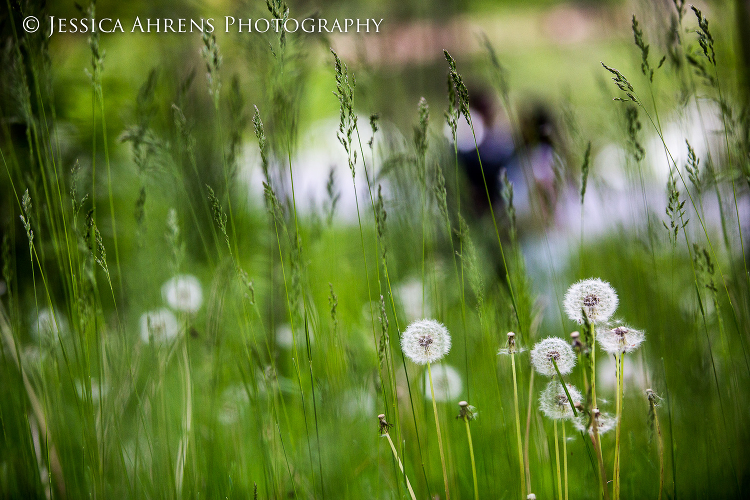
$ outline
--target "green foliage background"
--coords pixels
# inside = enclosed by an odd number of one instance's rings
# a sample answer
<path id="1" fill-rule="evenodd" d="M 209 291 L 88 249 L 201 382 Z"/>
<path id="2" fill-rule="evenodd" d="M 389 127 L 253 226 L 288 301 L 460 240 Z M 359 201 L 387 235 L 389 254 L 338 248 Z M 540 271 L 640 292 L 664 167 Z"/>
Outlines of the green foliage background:
<path id="1" fill-rule="evenodd" d="M 542 376 L 532 386 L 528 349 L 540 339 L 581 329 L 562 313 L 562 297 L 571 283 L 594 275 L 610 282 L 621 297 L 617 316 L 646 331 L 646 343 L 631 357 L 636 375 L 625 382 L 621 441 L 623 498 L 743 498 L 750 487 L 747 461 L 750 306 L 747 261 L 737 219 L 748 196 L 748 124 L 733 4 L 706 5 L 717 63 L 714 67 L 699 48 L 694 14 L 686 8 L 678 45 L 665 36 L 676 6 L 592 1 L 574 6 L 618 27 L 606 35 L 567 44 L 492 27 L 495 20 L 514 19 L 532 24 L 555 18 L 559 2 L 345 2 L 289 2 L 290 15 L 381 17 L 393 29 L 431 22 L 439 31 L 458 19 L 473 37 L 484 30 L 504 69 L 498 74 L 480 43 L 449 47 L 464 78 L 497 89 L 500 73 L 507 79 L 506 112 L 517 119 L 527 102 L 544 99 L 556 112 L 563 169 L 559 183 L 578 189 L 586 144 L 628 143 L 625 106 L 600 61 L 622 70 L 637 91 L 642 135 L 659 130 L 658 117 L 684 110 L 695 95 L 721 106 L 725 145 L 718 156 L 701 164 L 700 186 L 675 177 L 674 192 L 687 214 L 655 212 L 634 227 L 612 226 L 603 237 L 581 238 L 571 254 L 555 247 L 547 220 L 511 231 L 504 207 L 497 206 L 498 236 L 488 215 L 472 215 L 451 146 L 443 136 L 447 66 L 439 46 L 432 55 L 402 63 L 356 56 L 358 46 L 378 39 L 319 35 L 165 35 L 46 35 L 22 33 L 19 22 L 27 15 L 77 16 L 75 4 L 7 1 L 0 9 L 2 37 L 0 215 L 2 239 L 0 435 L 0 493 L 3 497 L 198 498 L 408 498 L 404 480 L 377 423 L 381 412 L 394 427 L 389 431 L 418 498 L 445 497 L 432 404 L 425 396 L 424 368 L 402 358 L 398 338 L 409 322 L 404 284 L 418 282 L 428 312 L 452 331 L 453 347 L 445 362 L 462 373 L 463 390 L 437 406 L 445 445 L 449 488 L 454 499 L 474 496 L 467 436 L 456 405 L 463 398 L 480 411 L 471 425 L 479 498 L 526 498 L 519 480 L 510 360 L 496 354 L 513 330 L 525 351 L 517 356 L 522 429 L 528 434 L 531 485 L 538 498 L 558 497 L 552 424 L 537 409 Z M 299 138 L 321 119 L 339 116 L 332 44 L 356 77 L 351 112 L 363 117 L 379 112 L 381 127 L 371 148 L 354 135 L 351 150 L 371 171 L 354 176 L 359 199 L 357 226 L 323 211 L 297 213 L 305 201 L 292 187 Z M 175 274 L 194 274 L 202 284 L 203 303 L 196 313 L 179 313 L 178 339 L 163 344 L 141 340 L 143 313 L 165 306 L 161 286 Z M 265 2 L 209 3 L 101 2 L 95 10 L 110 17 L 270 16 Z M 600 497 L 591 440 L 566 422 L 569 498 Z M 247 169 L 262 170 L 253 107 L 264 126 L 268 172 L 265 198 L 252 194 L 242 179 Z M 629 28 L 632 11 L 642 20 L 652 68 L 673 49 L 651 84 L 641 72 L 641 56 Z M 700 201 L 716 192 L 722 197 L 721 227 L 708 224 Z M 526 241 L 544 240 L 545 267 L 525 262 Z M 604 382 L 597 389 L 602 410 L 614 413 L 615 387 Z M 611 432 L 602 436 L 603 459 L 610 476 L 616 440 Z M 33 334 L 39 312 L 56 311 L 46 336 Z M 706 82 L 684 58 L 694 53 L 715 80 Z M 638 176 L 641 164 L 630 158 L 628 183 L 649 183 Z M 285 349 L 276 338 L 290 324 L 295 346 Z M 431 117 L 419 124 L 418 99 L 425 96 Z M 567 380 L 584 390 L 584 363 Z M 200 52 L 217 48 L 222 62 L 213 66 Z M 648 387 L 660 396 L 654 414 L 643 391 Z M 428 149 L 415 148 L 413 134 L 423 128 Z M 660 441 L 664 448 L 664 488 L 660 493 Z M 593 170 L 588 185 L 606 182 L 606 174 Z M 378 205 L 378 184 L 392 187 Z M 356 187 L 338 184 L 333 195 Z M 360 117 L 359 132 L 371 126 Z"/>

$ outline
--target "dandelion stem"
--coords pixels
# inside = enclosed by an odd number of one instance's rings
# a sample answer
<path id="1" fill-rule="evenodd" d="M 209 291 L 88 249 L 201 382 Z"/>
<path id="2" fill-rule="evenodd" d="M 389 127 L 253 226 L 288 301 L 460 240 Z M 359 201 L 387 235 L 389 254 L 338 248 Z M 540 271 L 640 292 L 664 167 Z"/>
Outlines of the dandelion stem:
<path id="1" fill-rule="evenodd" d="M 575 408 L 574 402 L 570 395 L 569 391 L 565 383 L 556 361 L 552 357 L 551 360 L 564 391 L 567 398 L 569 404 L 572 410 L 574 417 L 579 416 Z"/>
<path id="2" fill-rule="evenodd" d="M 409 493 L 412 500 L 416 500 L 415 494 L 410 483 L 408 478 L 405 472 L 404 467 L 399 457 L 396 449 L 389 434 L 386 433 L 384 434 L 388 441 L 390 445 L 391 449 L 400 469 L 404 476 Z"/>
<path id="3" fill-rule="evenodd" d="M 557 484 L 557 496 L 559 500 L 562 500 L 562 483 L 561 476 L 560 459 L 559 448 L 558 425 L 558 420 L 554 418 L 553 423 L 554 429 L 555 451 L 556 464 Z"/>
<path id="4" fill-rule="evenodd" d="M 568 468 L 567 445 L 567 439 L 565 426 L 564 421 L 561 426 L 562 428 L 563 455 L 564 473 L 564 499 L 568 500 Z"/>
<path id="5" fill-rule="evenodd" d="M 599 432 L 599 411 L 597 407 L 593 409 L 594 414 L 593 418 L 592 427 L 593 432 L 592 439 L 597 455 L 597 457 L 599 468 L 599 488 L 601 497 L 607 500 L 609 497 L 607 487 L 606 473 L 602 454 L 601 443 Z"/>
<path id="6" fill-rule="evenodd" d="M 441 434 L 438 415 L 436 400 L 435 398 L 433 382 L 431 370 L 431 363 L 428 362 L 427 364 L 431 395 L 436 425 L 438 440 L 441 461 L 444 483 L 446 496 L 446 500 L 450 499 L 448 483 L 448 479 L 445 459 Z"/>
<path id="7" fill-rule="evenodd" d="M 591 355 L 591 377 L 592 403 L 594 408 L 598 408 L 596 393 L 596 327 L 592 322 L 591 329 L 592 336 Z"/>
<path id="8" fill-rule="evenodd" d="M 527 409 L 524 448 L 524 463 L 526 474 L 526 481 L 527 495 L 531 495 L 531 482 L 529 458 L 529 441 L 532 407 L 530 403 L 532 400 L 535 371 L 532 369 L 529 381 L 529 392 Z"/>
<path id="9" fill-rule="evenodd" d="M 514 406 L 518 454 L 520 473 L 521 494 L 522 498 L 525 498 L 526 486 L 526 480 L 524 471 L 525 463 L 522 448 L 521 430 L 519 413 L 518 392 L 517 377 L 515 361 L 515 353 L 511 351 L 511 360 L 513 376 L 514 398 Z"/>
<path id="10" fill-rule="evenodd" d="M 623 382 L 622 378 L 624 353 L 620 353 L 616 359 L 616 382 L 617 386 L 616 405 L 616 438 L 614 462 L 613 481 L 613 500 L 619 500 L 620 492 L 620 442 L 621 420 L 623 400 Z"/>
<path id="11" fill-rule="evenodd" d="M 472 439 L 470 429 L 469 423 L 469 419 L 465 417 L 464 419 L 466 427 L 468 441 L 470 454 L 472 469 L 474 492 L 474 496 L 475 500 L 479 500 L 478 491 L 478 487 L 476 469 Z"/>
<path id="12" fill-rule="evenodd" d="M 656 432 L 659 456 L 659 469 L 660 473 L 659 488 L 658 500 L 662 500 L 665 477 L 664 458 L 664 446 L 658 417 L 655 403 L 649 397 L 649 401 L 651 406 L 651 411 L 653 415 L 654 428 Z"/>

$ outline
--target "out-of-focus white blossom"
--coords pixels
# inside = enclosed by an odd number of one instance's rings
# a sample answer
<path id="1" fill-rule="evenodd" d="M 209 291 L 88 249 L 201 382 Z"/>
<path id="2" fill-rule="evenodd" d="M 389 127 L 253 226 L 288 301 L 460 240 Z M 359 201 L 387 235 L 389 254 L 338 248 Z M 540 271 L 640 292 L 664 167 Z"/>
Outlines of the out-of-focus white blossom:
<path id="1" fill-rule="evenodd" d="M 431 367 L 434 394 L 436 402 L 445 402 L 455 400 L 461 395 L 463 388 L 463 384 L 461 376 L 457 370 L 449 365 L 439 364 Z M 429 373 L 426 372 L 424 377 L 424 389 L 425 395 L 428 400 L 432 399 L 430 388 Z"/>
<path id="2" fill-rule="evenodd" d="M 192 314 L 197 312 L 201 307 L 203 300 L 202 288 L 200 282 L 195 276 L 186 274 L 175 276 L 162 285 L 162 296 L 165 301 L 172 309 L 185 312 Z"/>
<path id="3" fill-rule="evenodd" d="M 160 308 L 143 314 L 140 319 L 141 337 L 144 342 L 166 343 L 176 338 L 179 332 L 179 326 L 178 321 L 174 314 L 168 309 L 164 308 Z"/>

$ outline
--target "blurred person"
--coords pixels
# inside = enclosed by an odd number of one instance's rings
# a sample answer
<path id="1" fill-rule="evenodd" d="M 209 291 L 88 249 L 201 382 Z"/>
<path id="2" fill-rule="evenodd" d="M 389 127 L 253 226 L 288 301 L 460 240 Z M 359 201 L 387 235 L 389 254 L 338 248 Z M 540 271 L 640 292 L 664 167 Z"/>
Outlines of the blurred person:
<path id="1" fill-rule="evenodd" d="M 550 222 L 554 215 L 559 192 L 556 171 L 557 156 L 554 144 L 555 128 L 552 113 L 546 105 L 540 102 L 535 102 L 520 117 L 520 133 L 522 141 L 522 148 L 515 156 L 515 160 L 521 163 L 508 171 L 508 178 L 514 185 L 514 201 L 517 213 L 524 218 L 534 218 L 532 204 L 536 203 L 540 212 L 541 221 L 545 226 Z"/>
<path id="2" fill-rule="evenodd" d="M 466 179 L 466 189 L 474 218 L 484 218 L 491 205 L 496 211 L 496 217 L 502 219 L 498 209 L 503 206 L 501 177 L 504 169 L 513 187 L 514 196 L 513 202 L 520 227 L 546 225 L 553 217 L 559 192 L 555 165 L 557 161 L 554 145 L 555 128 L 552 113 L 546 105 L 536 102 L 526 107 L 520 114 L 516 145 L 508 118 L 499 111 L 499 105 L 493 95 L 480 88 L 469 91 L 469 107 L 474 134 L 463 116 L 458 123 L 456 140 L 459 162 Z M 446 126 L 446 136 L 452 139 L 450 129 Z"/>
<path id="3" fill-rule="evenodd" d="M 459 161 L 468 182 L 467 189 L 476 217 L 486 213 L 490 205 L 495 206 L 501 201 L 501 193 L 500 174 L 503 168 L 509 168 L 514 156 L 514 145 L 510 126 L 505 115 L 500 113 L 498 104 L 492 93 L 482 89 L 469 91 L 469 110 L 473 127 L 473 131 L 464 117 L 459 118 L 456 134 L 456 145 Z M 450 128 L 446 125 L 445 135 L 452 140 Z"/>

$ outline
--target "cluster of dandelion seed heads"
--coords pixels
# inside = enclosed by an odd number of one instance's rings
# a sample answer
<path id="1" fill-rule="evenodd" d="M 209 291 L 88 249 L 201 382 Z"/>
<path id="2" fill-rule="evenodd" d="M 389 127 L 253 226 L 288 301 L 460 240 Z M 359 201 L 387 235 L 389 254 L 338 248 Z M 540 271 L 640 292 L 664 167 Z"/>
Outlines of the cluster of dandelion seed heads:
<path id="1" fill-rule="evenodd" d="M 619 325 L 612 328 L 607 329 L 598 334 L 597 338 L 603 350 L 611 354 L 618 355 L 622 353 L 628 353 L 636 350 L 645 339 L 645 335 L 643 331 L 637 330 L 623 325 Z"/>
<path id="2" fill-rule="evenodd" d="M 447 329 L 443 324 L 431 319 L 423 319 L 411 323 L 403 333 L 401 339 L 401 346 L 405 355 L 414 362 L 418 364 L 432 363 L 439 360 L 449 352 L 451 345 L 451 340 L 450 335 Z"/>
<path id="3" fill-rule="evenodd" d="M 567 383 L 568 392 L 570 395 L 570 400 L 563 386 L 560 382 L 554 380 L 549 382 L 547 386 L 540 394 L 539 403 L 540 410 L 549 418 L 554 419 L 570 419 L 574 417 L 571 401 L 573 406 L 581 403 L 583 399 L 581 392 L 572 385 Z"/>
<path id="4" fill-rule="evenodd" d="M 618 305 L 618 296 L 612 286 L 607 282 L 597 278 L 592 278 L 580 281 L 570 286 L 564 298 L 564 308 L 569 318 L 579 324 L 585 323 L 584 312 L 589 321 L 596 324 L 606 323 L 614 313 Z"/>
<path id="5" fill-rule="evenodd" d="M 576 356 L 573 350 L 569 344 L 561 338 L 554 337 L 550 337 L 537 343 L 531 351 L 531 362 L 535 370 L 542 375 L 551 376 L 556 375 L 555 364 L 562 375 L 570 373 L 576 362 Z"/>

